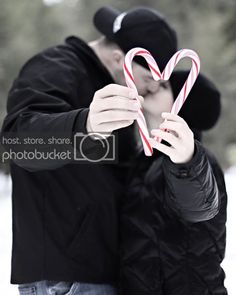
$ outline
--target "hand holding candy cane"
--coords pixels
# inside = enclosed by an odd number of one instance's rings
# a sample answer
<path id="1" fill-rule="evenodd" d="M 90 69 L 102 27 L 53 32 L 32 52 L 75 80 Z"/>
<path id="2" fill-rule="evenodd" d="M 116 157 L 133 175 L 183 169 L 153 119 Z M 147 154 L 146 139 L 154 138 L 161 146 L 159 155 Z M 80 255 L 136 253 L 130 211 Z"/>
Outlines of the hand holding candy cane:
<path id="1" fill-rule="evenodd" d="M 104 137 L 108 137 L 115 130 L 131 125 L 137 117 L 138 115 L 137 111 L 140 109 L 140 104 L 135 100 L 136 92 L 132 90 L 127 87 L 115 84 L 110 84 L 95 92 L 93 99 L 89 107 L 89 111 L 86 124 L 86 128 L 91 137 L 95 139 L 91 133 L 101 133 Z M 139 96 L 137 98 L 142 102 L 143 98 Z"/>
<path id="2" fill-rule="evenodd" d="M 185 163 L 191 160 L 193 156 L 194 152 L 194 137 L 193 133 L 184 119 L 179 116 L 175 114 L 167 113 L 162 113 L 162 118 L 166 120 L 158 127 L 161 129 L 155 129 L 151 130 L 151 134 L 160 139 L 158 142 L 155 138 L 150 138 L 149 141 L 153 148 L 155 148 L 165 154 L 170 158 L 172 162 L 180 164 L 181 163 Z M 170 147 L 162 143 L 160 140 L 164 140 L 170 144 Z M 167 128 L 168 132 L 166 130 Z"/>

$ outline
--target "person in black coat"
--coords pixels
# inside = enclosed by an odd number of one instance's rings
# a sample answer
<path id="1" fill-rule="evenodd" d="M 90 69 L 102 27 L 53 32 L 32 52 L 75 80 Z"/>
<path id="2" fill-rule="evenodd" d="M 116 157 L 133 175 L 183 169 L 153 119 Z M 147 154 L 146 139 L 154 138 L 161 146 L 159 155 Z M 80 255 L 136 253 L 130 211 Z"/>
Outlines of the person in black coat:
<path id="1" fill-rule="evenodd" d="M 121 245 L 120 250 L 120 265 L 121 269 L 120 278 L 120 295 L 226 295 L 227 291 L 224 285 L 225 274 L 220 265 L 225 255 L 226 231 L 226 216 L 227 196 L 223 173 L 214 155 L 202 145 L 201 140 L 202 131 L 212 128 L 217 121 L 220 114 L 220 93 L 212 82 L 205 76 L 200 74 L 179 114 L 186 121 L 193 132 L 195 140 L 195 155 L 189 162 L 181 164 L 175 164 L 162 152 L 155 150 L 151 157 L 146 157 L 140 147 L 138 153 L 133 159 L 127 183 L 128 188 L 121 207 L 120 226 Z M 167 108 L 165 90 L 160 87 L 159 95 L 151 96 L 143 101 L 149 128 L 157 128 L 160 123 L 161 104 Z M 204 218 L 204 211 L 199 215 L 203 207 L 199 207 L 198 218 L 193 208 L 203 200 L 206 209 L 209 201 L 217 191 L 219 198 L 218 211 L 208 218 Z M 167 88 L 171 86 L 173 93 L 172 97 L 176 98 L 188 74 L 185 70 L 172 73 L 170 84 L 165 86 Z M 168 139 L 164 143 L 169 146 Z"/>
<path id="2" fill-rule="evenodd" d="M 126 86 L 123 71 L 123 63 L 126 52 L 136 46 L 142 46 L 151 52 L 156 60 L 161 59 L 161 68 L 175 52 L 177 48 L 176 33 L 163 16 L 153 9 L 146 7 L 135 7 L 124 13 L 111 7 L 103 7 L 94 14 L 94 24 L 103 36 L 89 43 L 76 36 L 69 36 L 64 43 L 46 49 L 36 54 L 24 64 L 10 89 L 7 104 L 7 114 L 4 120 L 1 134 L 3 139 L 9 137 L 20 141 L 26 139 L 41 140 L 37 143 L 4 145 L 7 151 L 13 156 L 10 165 L 13 189 L 12 194 L 13 234 L 11 274 L 11 283 L 19 285 L 20 294 L 61 293 L 108 295 L 116 294 L 119 266 L 119 246 L 118 223 L 120 199 L 125 190 L 122 176 L 126 174 L 126 167 L 119 169 L 120 163 L 131 156 L 133 151 L 129 127 L 137 117 L 140 106 L 136 99 L 143 100 Z M 155 91 L 155 82 L 150 78 L 151 74 L 143 65 L 143 61 L 138 60 L 133 66 L 135 74 L 140 79 L 137 86 L 140 95 Z M 103 162 L 105 139 L 97 140 L 90 131 L 103 134 L 108 140 L 107 152 L 113 151 L 113 138 L 118 139 L 118 155 L 111 154 Z M 50 144 L 52 138 L 66 140 L 67 144 Z M 210 201 L 209 211 L 215 208 L 215 198 Z M 158 50 L 159 41 L 162 45 L 162 50 Z M 20 157 L 13 157 L 16 152 Z M 26 156 L 22 157 L 22 151 Z"/>

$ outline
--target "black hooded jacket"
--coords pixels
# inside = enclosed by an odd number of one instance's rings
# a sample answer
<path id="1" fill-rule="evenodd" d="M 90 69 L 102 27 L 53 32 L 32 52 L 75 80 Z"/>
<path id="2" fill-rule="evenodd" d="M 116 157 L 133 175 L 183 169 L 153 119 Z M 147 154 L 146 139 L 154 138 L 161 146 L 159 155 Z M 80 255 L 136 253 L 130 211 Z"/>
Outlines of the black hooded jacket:
<path id="1" fill-rule="evenodd" d="M 11 283 L 16 284 L 28 283 L 41 280 L 70 281 L 78 281 L 92 283 L 115 283 L 117 279 L 118 263 L 118 216 L 119 198 L 123 193 L 122 174 L 116 164 L 75 162 L 71 159 L 55 159 L 50 161 L 22 159 L 11 161 L 13 224 L 12 264 L 11 273 Z M 83 41 L 76 37 L 68 37 L 65 44 L 49 48 L 31 58 L 22 68 L 9 93 L 7 105 L 7 112 L 2 129 L 2 136 L 21 137 L 22 133 L 33 138 L 42 137 L 46 134 L 61 138 L 72 138 L 75 132 L 86 134 L 86 120 L 90 104 L 96 91 L 109 84 L 114 83 L 109 73 L 89 46 Z M 83 152 L 92 155 L 99 154 L 103 146 L 101 142 L 87 138 L 83 145 Z M 50 151 L 50 146 L 40 145 L 26 145 L 21 148 L 31 152 L 36 147 L 39 152 Z M 121 144 L 127 142 L 128 128 L 115 134 Z M 124 149 L 121 145 L 119 159 L 129 154 L 129 146 Z M 16 145 L 11 145 L 12 150 L 19 152 L 20 148 Z M 65 148 L 73 150 L 75 145 L 72 141 L 72 145 Z M 5 146 L 8 151 L 10 146 Z"/>
<path id="2" fill-rule="evenodd" d="M 214 156 L 202 146 L 200 142 L 195 139 L 195 155 L 187 164 L 175 164 L 166 156 L 157 150 L 149 159 L 141 151 L 133 161 L 130 171 L 127 195 L 123 198 L 120 218 L 121 248 L 121 262 L 120 295 L 226 295 L 227 293 L 224 283 L 225 274 L 220 265 L 225 255 L 226 221 L 226 211 L 227 197 L 223 173 Z"/>

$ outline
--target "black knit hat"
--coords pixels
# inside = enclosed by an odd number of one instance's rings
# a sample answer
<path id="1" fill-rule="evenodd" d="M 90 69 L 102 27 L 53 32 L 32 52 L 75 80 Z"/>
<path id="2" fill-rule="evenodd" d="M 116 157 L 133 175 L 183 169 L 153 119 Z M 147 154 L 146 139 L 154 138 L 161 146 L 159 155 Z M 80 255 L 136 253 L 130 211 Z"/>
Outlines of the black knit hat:
<path id="1" fill-rule="evenodd" d="M 195 129 L 199 131 L 207 130 L 213 127 L 217 122 L 221 112 L 221 103 L 220 98 L 221 96 L 219 91 L 213 83 L 207 77 L 200 73 L 191 91 L 179 113 L 180 116 L 188 123 L 189 127 Z M 173 92 L 175 99 L 179 93 L 190 71 L 174 71 L 170 78 L 170 81 Z"/>
<path id="2" fill-rule="evenodd" d="M 94 16 L 94 24 L 97 29 L 110 40 L 114 42 L 126 53 L 131 49 L 135 47 L 141 47 L 147 49 L 152 55 L 158 64 L 160 70 L 163 70 L 168 61 L 177 50 L 177 39 L 175 30 L 171 27 L 160 13 L 153 9 L 147 7 L 139 6 L 122 13 L 111 7 L 107 6 L 99 9 Z M 135 57 L 135 61 L 148 68 L 146 61 L 141 57 Z"/>

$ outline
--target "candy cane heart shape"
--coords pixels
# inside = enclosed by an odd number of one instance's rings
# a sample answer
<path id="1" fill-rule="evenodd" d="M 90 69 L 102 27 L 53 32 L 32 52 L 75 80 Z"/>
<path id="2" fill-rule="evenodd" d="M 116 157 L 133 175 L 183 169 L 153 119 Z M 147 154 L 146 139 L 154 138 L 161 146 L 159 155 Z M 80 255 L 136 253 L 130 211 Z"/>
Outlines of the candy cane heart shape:
<path id="1" fill-rule="evenodd" d="M 132 68 L 132 61 L 135 56 L 140 56 L 144 57 L 148 65 L 153 77 L 154 81 L 163 80 L 169 80 L 170 77 L 175 67 L 181 59 L 188 57 L 192 59 L 192 66 L 189 74 L 182 88 L 171 109 L 171 113 L 178 114 L 181 108 L 192 88 L 196 80 L 200 70 L 200 60 L 196 52 L 192 50 L 188 49 L 184 49 L 180 50 L 174 54 L 167 64 L 163 72 L 161 73 L 157 64 L 150 52 L 145 49 L 141 48 L 133 48 L 126 54 L 123 68 L 124 70 L 124 74 L 127 86 L 135 90 L 137 94 L 136 100 L 138 98 L 138 94 L 133 75 Z M 144 151 L 146 156 L 150 156 L 153 154 L 153 150 L 149 140 L 150 138 L 146 122 L 143 111 L 143 109 L 140 109 L 138 115 L 137 121 L 141 138 L 143 143 Z M 156 140 L 160 141 L 157 137 Z"/>

